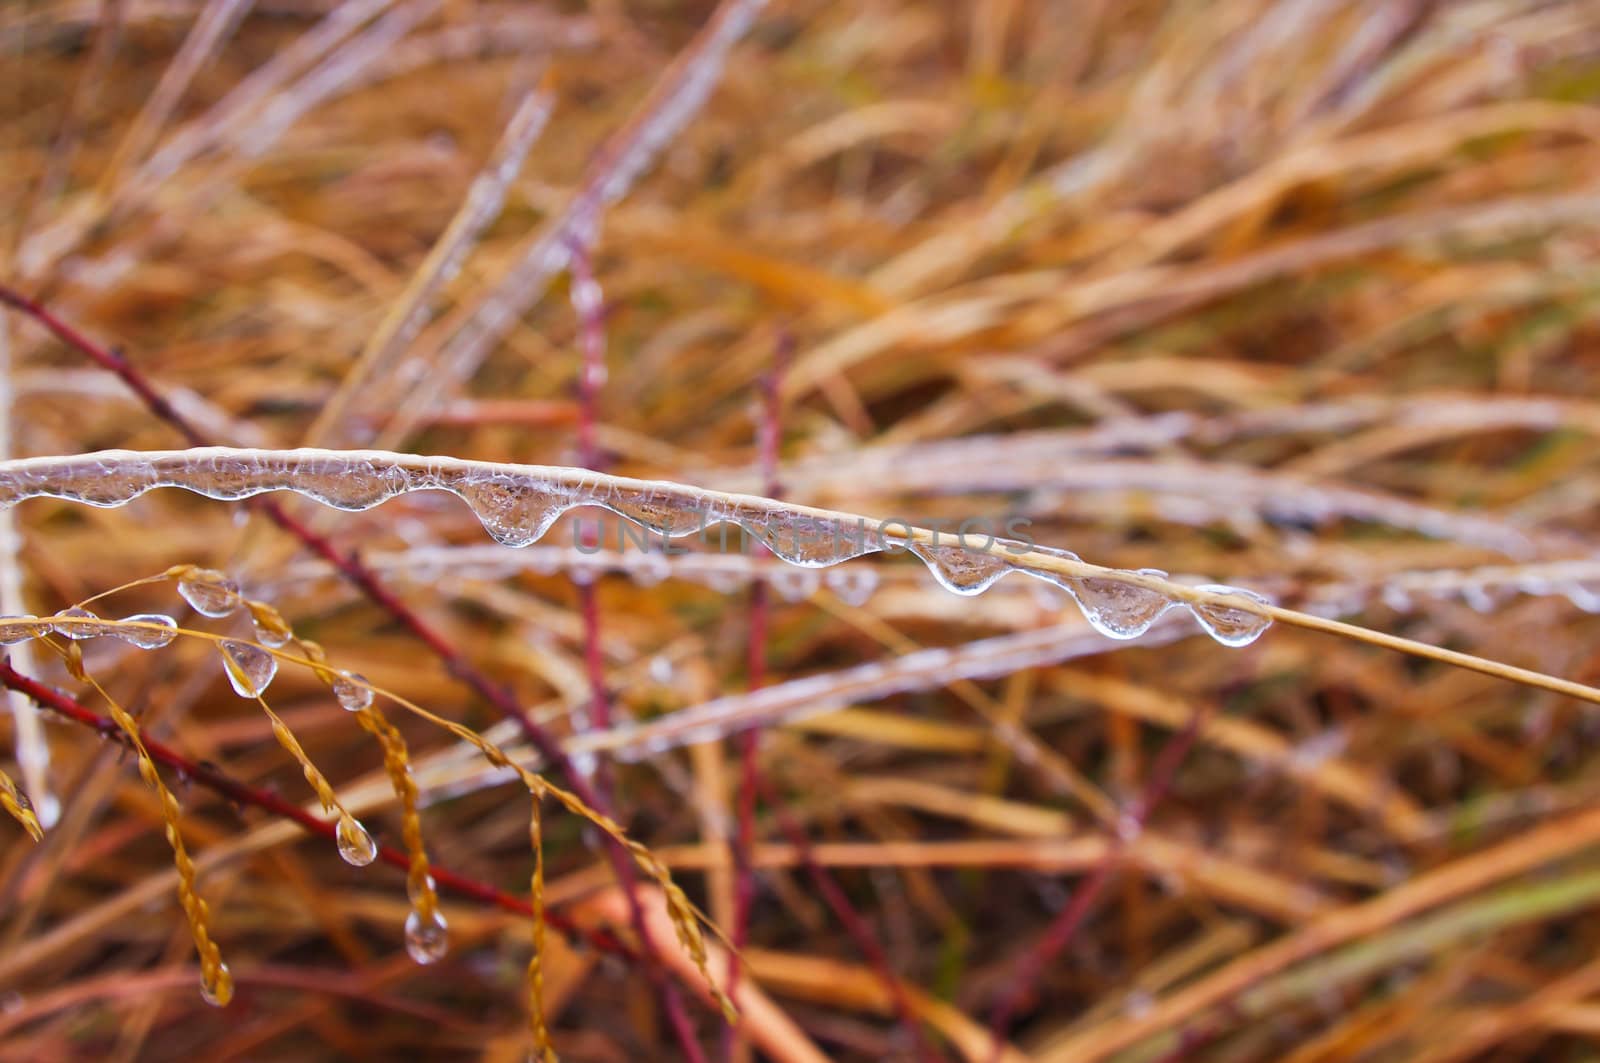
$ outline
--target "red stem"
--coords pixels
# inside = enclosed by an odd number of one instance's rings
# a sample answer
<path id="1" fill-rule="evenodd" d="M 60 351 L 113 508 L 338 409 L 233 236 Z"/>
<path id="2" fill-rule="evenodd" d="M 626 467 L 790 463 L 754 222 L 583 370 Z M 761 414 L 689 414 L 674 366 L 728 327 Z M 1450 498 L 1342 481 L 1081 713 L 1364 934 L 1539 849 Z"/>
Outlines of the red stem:
<path id="1" fill-rule="evenodd" d="M 1000 1063 L 1012 1020 L 1053 959 L 1070 944 L 1098 898 L 1115 875 L 1124 847 L 1141 833 L 1151 813 L 1167 793 L 1180 766 L 1192 748 L 1210 711 L 1203 705 L 1190 715 L 1188 722 L 1160 751 L 1143 788 L 1111 837 L 1105 853 L 1086 878 L 1080 881 L 1068 902 L 1046 930 L 1038 944 L 1018 961 L 1010 991 L 1000 998 L 991 1015 L 992 1041 L 990 1063 Z"/>
<path id="2" fill-rule="evenodd" d="M 735 870 L 732 922 L 728 960 L 728 981 L 730 995 L 737 990 L 742 974 L 740 955 L 748 940 L 749 922 L 756 891 L 755 873 L 751 856 L 754 848 L 756 797 L 760 782 L 759 763 L 760 730 L 752 727 L 737 738 L 740 761 L 740 774 L 736 812 L 737 820 L 732 854 Z M 779 337 L 771 370 L 761 378 L 761 408 L 756 427 L 759 464 L 763 475 L 763 489 L 768 498 L 779 498 L 782 488 L 777 472 L 781 433 L 781 378 L 792 353 L 792 336 L 785 330 Z M 766 684 L 770 591 L 764 579 L 757 575 L 751 584 L 749 600 L 747 651 L 748 689 L 755 692 Z M 726 1030 L 723 1045 L 725 1059 L 732 1061 L 738 1030 Z M 765 549 L 757 542 L 754 550 L 759 557 Z"/>
<path id="3" fill-rule="evenodd" d="M 947 1058 L 928 1040 L 914 1014 L 909 997 L 900 981 L 893 973 L 886 953 L 861 915 L 855 909 L 842 889 L 817 860 L 809 839 L 765 777 L 758 779 L 762 797 L 772 810 L 780 827 L 795 849 L 798 861 L 806 871 L 816 889 L 887 988 L 899 1023 L 909 1032 L 918 1058 L 927 1061 L 943 1061 Z"/>

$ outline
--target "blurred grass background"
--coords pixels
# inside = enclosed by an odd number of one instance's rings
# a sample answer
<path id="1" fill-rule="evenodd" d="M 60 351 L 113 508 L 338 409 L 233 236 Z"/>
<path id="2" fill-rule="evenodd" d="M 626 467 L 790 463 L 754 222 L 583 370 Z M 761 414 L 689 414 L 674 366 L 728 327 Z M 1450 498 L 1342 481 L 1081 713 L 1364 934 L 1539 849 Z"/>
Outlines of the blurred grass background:
<path id="1" fill-rule="evenodd" d="M 216 440 L 258 446 L 362 446 L 607 470 L 766 494 L 758 440 L 763 421 L 779 433 L 777 482 L 790 500 L 918 521 L 1029 518 L 1031 538 L 1110 566 L 1152 567 L 1260 589 L 1287 603 L 1580 681 L 1596 680 L 1600 268 L 1600 5 L 1582 0 L 1283 0 L 670 3 L 447 0 L 7 0 L 0 16 L 0 279 L 124 354 Z M 984 670 L 998 637 L 1084 627 L 1066 600 L 1008 581 L 980 599 L 952 597 L 906 559 L 880 558 L 770 596 L 762 611 L 768 680 L 841 684 L 849 667 L 949 647 L 950 668 L 763 740 L 759 764 L 815 847 L 801 852 L 761 802 L 747 972 L 799 1035 L 770 1058 L 919 1058 L 878 977 L 798 865 L 819 864 L 851 899 L 948 1058 L 988 1059 L 990 1012 L 1020 993 L 1008 1050 L 1031 1060 L 1589 1060 L 1600 1032 L 1595 713 L 1553 696 L 1307 633 L 1277 630 L 1242 652 L 1180 633 Z M 37 848 L 15 833 L 0 852 L 0 1059 L 523 1059 L 528 933 L 516 917 L 446 898 L 455 942 L 443 965 L 414 967 L 398 942 L 407 902 L 399 874 L 354 871 L 287 831 L 204 877 L 241 997 L 226 1014 L 200 1004 L 157 808 L 115 747 L 46 719 L 61 820 Z M 558 730 L 591 698 L 584 655 L 595 644 L 618 712 L 647 718 L 748 688 L 752 569 L 679 562 L 660 584 L 575 554 L 570 520 L 521 555 L 494 548 L 454 500 L 413 495 L 359 515 L 291 507 L 391 579 L 402 596 Z M 17 510 L 6 611 L 48 612 L 179 562 L 223 568 L 346 666 L 474 728 L 504 727 L 410 637 L 282 533 L 233 507 L 165 493 L 113 511 L 37 503 Z M 300 775 L 203 651 L 182 641 L 160 654 L 90 645 L 90 669 L 168 743 L 301 801 Z M 11 457 L 181 445 L 119 382 L 19 315 L 2 320 Z M 720 924 L 735 903 L 728 851 L 739 755 L 730 741 L 617 767 L 617 815 Z M 564 1060 L 670 1059 L 682 1054 L 637 968 L 551 940 L 549 1017 Z M 525 890 L 530 861 L 523 799 L 469 771 L 429 797 L 423 827 L 439 862 L 509 891 Z M 380 773 L 378 752 L 310 676 L 284 673 L 273 704 L 341 789 Z M 576 820 L 548 817 L 549 903 L 582 915 L 610 878 Z M 595 390 L 592 453 L 580 446 L 584 305 L 565 260 L 576 246 L 598 289 L 607 374 Z M 1106 823 L 1142 799 L 1163 746 L 1203 712 L 1195 743 L 1125 852 Z M 1033 980 L 1019 966 L 1085 880 L 1105 866 L 1115 875 L 1069 943 Z M 504 200 L 421 300 L 414 279 L 462 207 L 503 184 Z M 226 844 L 266 819 L 180 786 L 195 848 Z M 584 200 L 643 132 L 666 130 L 639 179 L 612 203 Z M 547 105 L 549 122 L 525 156 L 486 181 L 512 117 Z M 399 720 L 418 760 L 453 755 L 447 734 Z M 703 28 L 760 6 L 722 61 Z M 363 361 L 397 307 L 415 307 L 415 331 Z M 532 285 L 512 272 L 543 239 L 559 259 Z M 179 608 L 160 586 L 127 593 L 128 610 Z M 718 1018 L 691 1011 L 706 1052 L 721 1054 Z M 390 804 L 364 814 L 380 836 L 398 831 Z"/>

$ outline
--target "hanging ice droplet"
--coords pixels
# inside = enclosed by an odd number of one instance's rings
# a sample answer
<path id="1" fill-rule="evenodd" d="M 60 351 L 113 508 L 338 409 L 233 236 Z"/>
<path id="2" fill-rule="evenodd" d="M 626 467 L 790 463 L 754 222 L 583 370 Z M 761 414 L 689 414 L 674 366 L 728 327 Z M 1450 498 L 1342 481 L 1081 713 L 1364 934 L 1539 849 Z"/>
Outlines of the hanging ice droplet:
<path id="1" fill-rule="evenodd" d="M 373 701 L 373 693 L 364 676 L 353 672 L 342 672 L 335 677 L 331 685 L 334 694 L 341 707 L 350 712 L 359 712 L 369 707 Z"/>
<path id="2" fill-rule="evenodd" d="M 768 573 L 767 580 L 779 596 L 788 602 L 795 602 L 807 599 L 816 593 L 822 582 L 821 574 L 814 569 L 798 568 L 786 564 L 777 567 Z"/>
<path id="3" fill-rule="evenodd" d="M 265 602 L 248 600 L 244 603 L 248 608 L 257 642 L 265 646 L 276 648 L 286 645 L 294 635 L 291 626 L 275 607 Z"/>
<path id="4" fill-rule="evenodd" d="M 569 506 L 567 500 L 549 489 L 521 481 L 513 477 L 498 476 L 491 478 L 461 483 L 454 491 L 466 501 L 488 533 L 503 545 L 518 547 L 526 546 L 539 539 Z"/>
<path id="5" fill-rule="evenodd" d="M 187 577 L 178 581 L 178 593 L 197 612 L 207 617 L 218 618 L 226 617 L 238 609 L 243 603 L 237 584 L 225 577 L 222 573 L 207 569 L 193 569 Z"/>
<path id="6" fill-rule="evenodd" d="M 1222 603 L 1196 603 L 1189 604 L 1190 610 L 1205 630 L 1219 643 L 1232 647 L 1242 647 L 1252 643 L 1271 626 L 1271 618 L 1246 609 L 1232 606 Z M 1205 585 L 1195 588 L 1199 591 L 1245 599 L 1264 605 L 1271 605 L 1269 599 L 1255 592 L 1225 585 Z"/>
<path id="7" fill-rule="evenodd" d="M 33 805 L 36 817 L 42 827 L 48 830 L 56 826 L 60 819 L 62 811 L 62 805 L 60 800 L 55 794 L 47 792 L 37 796 L 33 801 Z"/>
<path id="8" fill-rule="evenodd" d="M 77 640 L 84 640 L 111 635 L 120 635 L 121 631 L 113 624 L 102 621 L 96 614 L 80 607 L 73 607 L 56 614 L 56 620 L 71 620 L 76 622 L 53 624 L 54 630 L 68 639 Z"/>
<path id="9" fill-rule="evenodd" d="M 647 552 L 638 559 L 629 572 L 636 586 L 647 587 L 658 585 L 671 575 L 671 566 L 664 556 L 657 553 Z"/>
<path id="10" fill-rule="evenodd" d="M 921 558 L 940 584 L 946 589 L 960 595 L 976 595 L 986 590 L 1015 567 L 1009 560 L 997 554 L 978 550 L 970 550 L 958 545 L 935 545 L 916 543 L 911 546 L 912 551 Z"/>
<path id="11" fill-rule="evenodd" d="M 176 623 L 172 618 L 163 614 L 137 614 L 123 618 L 122 624 L 133 624 L 144 625 L 137 627 L 120 627 L 115 634 L 122 640 L 140 649 L 158 649 L 169 645 L 176 637 Z"/>
<path id="12" fill-rule="evenodd" d="M 225 670 L 234 689 L 241 697 L 256 698 L 263 694 L 275 676 L 278 668 L 277 660 L 268 652 L 253 644 L 230 640 L 221 642 L 219 648 L 223 655 Z"/>
<path id="13" fill-rule="evenodd" d="M 30 615 L 0 617 L 0 645 L 15 645 L 49 633 L 51 629 L 49 622 Z"/>
<path id="14" fill-rule="evenodd" d="M 226 963 L 219 962 L 213 972 L 202 972 L 201 983 L 201 996 L 206 1003 L 215 1007 L 226 1007 L 231 1001 L 233 994 L 233 983 L 231 972 Z"/>
<path id="15" fill-rule="evenodd" d="M 1157 619 L 1176 603 L 1159 591 L 1135 584 L 1102 578 L 1072 580 L 1070 586 L 1086 618 L 1095 629 L 1111 638 L 1127 640 L 1138 637 L 1148 631 Z"/>
<path id="16" fill-rule="evenodd" d="M 833 568 L 826 573 L 825 582 L 829 590 L 843 602 L 853 607 L 864 606 L 878 585 L 878 573 L 873 566 L 865 564 Z"/>
<path id="17" fill-rule="evenodd" d="M 1600 585 L 1593 581 L 1572 581 L 1563 585 L 1561 590 L 1576 607 L 1588 613 L 1600 613 Z"/>
<path id="18" fill-rule="evenodd" d="M 364 867 L 372 863 L 377 855 L 377 847 L 370 834 L 359 821 L 350 816 L 346 815 L 339 820 L 337 828 L 337 845 L 340 856 L 348 863 L 356 867 Z"/>
<path id="19" fill-rule="evenodd" d="M 712 590 L 720 594 L 729 595 L 737 591 L 747 583 L 747 574 L 733 569 L 714 567 L 699 574 L 699 581 Z"/>
<path id="20" fill-rule="evenodd" d="M 408 915 L 405 925 L 405 940 L 407 952 L 416 963 L 424 965 L 435 963 L 443 958 L 448 952 L 448 927 L 443 914 L 435 909 L 430 919 L 425 920 L 420 911 L 414 910 Z"/>

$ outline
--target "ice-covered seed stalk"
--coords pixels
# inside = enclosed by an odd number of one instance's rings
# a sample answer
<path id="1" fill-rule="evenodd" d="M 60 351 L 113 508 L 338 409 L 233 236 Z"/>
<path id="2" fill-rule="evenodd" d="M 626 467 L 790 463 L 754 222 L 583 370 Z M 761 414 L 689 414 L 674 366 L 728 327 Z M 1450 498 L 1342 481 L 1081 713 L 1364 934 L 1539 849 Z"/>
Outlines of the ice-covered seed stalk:
<path id="1" fill-rule="evenodd" d="M 488 532 L 504 546 L 525 546 L 536 541 L 566 512 L 584 505 L 603 508 L 657 536 L 682 538 L 719 523 L 739 525 L 781 560 L 806 569 L 821 568 L 907 542 L 943 586 L 959 594 L 977 593 L 1015 571 L 1065 589 L 1100 633 L 1123 640 L 1140 636 L 1169 608 L 1186 608 L 1208 632 L 1229 646 L 1252 642 L 1271 622 L 1263 599 L 1214 584 L 1196 589 L 1152 572 L 1112 569 L 1085 563 L 1075 555 L 998 539 L 972 550 L 945 534 L 911 527 L 888 537 L 863 517 L 750 496 L 710 491 L 666 481 L 645 481 L 562 467 L 499 464 L 371 451 L 274 451 L 201 447 L 189 451 L 144 452 L 110 451 L 77 457 L 28 459 L 0 463 L 0 507 L 34 497 L 53 497 L 115 507 L 157 487 L 178 487 L 219 499 L 239 499 L 274 490 L 290 490 L 343 510 L 364 510 L 409 491 L 444 490 L 465 500 Z M 196 569 L 180 579 L 207 609 L 232 611 L 242 599 L 219 575 Z M 863 588 L 840 571 L 829 573 L 829 587 L 848 601 L 862 597 Z"/>

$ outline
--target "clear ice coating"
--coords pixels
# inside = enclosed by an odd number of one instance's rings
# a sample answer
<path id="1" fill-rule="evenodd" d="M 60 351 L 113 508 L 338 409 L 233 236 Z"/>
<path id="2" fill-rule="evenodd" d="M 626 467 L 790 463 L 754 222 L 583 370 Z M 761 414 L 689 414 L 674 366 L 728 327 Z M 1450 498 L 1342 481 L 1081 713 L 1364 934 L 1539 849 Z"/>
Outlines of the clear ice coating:
<path id="1" fill-rule="evenodd" d="M 1160 616 L 1178 604 L 1159 591 L 1134 584 L 1106 579 L 1088 578 L 1067 581 L 1067 588 L 1074 596 L 1090 624 L 1103 634 L 1116 639 L 1134 639 L 1146 633 Z"/>
<path id="2" fill-rule="evenodd" d="M 431 919 L 425 919 L 419 910 L 413 909 L 409 914 L 405 923 L 404 933 L 407 952 L 416 963 L 427 966 L 444 958 L 448 951 L 448 926 L 443 914 L 435 907 Z"/>
<path id="3" fill-rule="evenodd" d="M 226 1007 L 231 1001 L 233 994 L 233 983 L 231 972 L 226 964 L 219 962 L 215 971 L 210 973 L 202 972 L 201 983 L 201 995 L 206 1004 L 216 1007 Z"/>
<path id="4" fill-rule="evenodd" d="M 82 640 L 119 635 L 120 631 L 115 624 L 103 621 L 94 613 L 81 607 L 73 607 L 56 614 L 56 620 L 69 620 L 74 622 L 64 623 L 57 622 L 52 625 L 55 632 L 69 639 Z"/>
<path id="5" fill-rule="evenodd" d="M 291 634 L 283 628 L 274 624 L 253 620 L 253 630 L 257 641 L 266 647 L 278 648 L 288 644 Z"/>
<path id="6" fill-rule="evenodd" d="M 334 679 L 331 685 L 335 697 L 341 707 L 350 712 L 359 712 L 369 707 L 373 701 L 373 693 L 364 676 L 353 672 L 340 672 Z"/>
<path id="7" fill-rule="evenodd" d="M 1190 608 L 1197 620 L 1216 641 L 1230 647 L 1243 647 L 1253 642 L 1263 634 L 1271 624 L 1271 618 L 1247 609 L 1218 603 L 1194 603 Z M 1205 592 L 1232 596 L 1264 605 L 1271 604 L 1266 598 L 1258 593 L 1225 585 L 1202 585 L 1196 589 Z"/>
<path id="8" fill-rule="evenodd" d="M 963 595 L 976 595 L 986 590 L 1015 567 L 1005 556 L 996 553 L 969 550 L 957 545 L 937 545 L 914 543 L 910 548 L 928 567 L 940 584 L 952 592 Z"/>
<path id="9" fill-rule="evenodd" d="M 123 618 L 121 623 L 125 625 L 134 624 L 141 625 L 136 627 L 119 627 L 115 634 L 124 641 L 140 649 L 158 649 L 168 645 L 177 637 L 176 624 L 172 617 L 162 614 L 136 614 Z"/>
<path id="10" fill-rule="evenodd" d="M 816 570 L 786 566 L 769 572 L 766 576 L 767 582 L 782 599 L 788 602 L 796 602 L 806 600 L 815 594 L 821 586 L 821 576 Z"/>
<path id="11" fill-rule="evenodd" d="M 29 615 L 0 617 L 0 645 L 15 645 L 47 634 L 52 630 L 50 622 Z"/>
<path id="12" fill-rule="evenodd" d="M 857 565 L 846 568 L 835 568 L 826 573 L 824 581 L 829 590 L 843 602 L 853 607 L 863 607 L 876 589 L 880 577 L 874 568 L 863 565 Z"/>
<path id="13" fill-rule="evenodd" d="M 178 580 L 178 594 L 198 613 L 209 618 L 221 618 L 230 615 L 244 604 L 237 585 L 215 570 L 194 570 L 192 576 Z"/>
<path id="14" fill-rule="evenodd" d="M 236 693 L 245 698 L 257 698 L 264 693 L 277 673 L 278 663 L 275 657 L 261 648 L 250 643 L 231 640 L 225 640 L 218 645 L 223 657 L 225 671 Z"/>
<path id="15" fill-rule="evenodd" d="M 336 839 L 339 855 L 349 864 L 356 867 L 364 867 L 372 863 L 378 852 L 376 844 L 370 834 L 358 820 L 351 816 L 345 815 L 340 818 L 337 827 Z"/>
<path id="16" fill-rule="evenodd" d="M 496 542 L 523 547 L 539 539 L 563 513 L 581 506 L 599 506 L 660 536 L 685 537 L 717 524 L 735 525 L 785 562 L 806 569 L 824 567 L 887 548 L 885 540 L 861 517 L 791 506 L 758 497 L 717 493 L 663 481 L 641 481 L 558 467 L 506 465 L 370 451 L 265 451 L 214 447 L 160 452 L 110 451 L 68 458 L 39 458 L 0 462 L 0 508 L 31 497 L 50 497 L 115 507 L 157 487 L 178 487 L 219 499 L 239 499 L 274 490 L 291 490 L 336 508 L 361 511 L 408 491 L 442 490 L 464 499 Z M 961 594 L 977 594 L 1013 569 L 1068 591 L 1098 632 L 1123 640 L 1140 636 L 1166 611 L 1183 603 L 1210 635 L 1227 646 L 1251 643 L 1271 621 L 1248 606 L 1216 601 L 1180 603 L 1161 590 L 1129 578 L 1136 574 L 1105 568 L 1104 575 L 1066 575 L 1036 560 L 1041 553 L 1083 565 L 1077 556 L 1048 548 L 992 543 L 980 551 L 918 541 L 919 533 L 902 536 L 944 587 Z M 178 587 L 185 600 L 206 616 L 227 616 L 243 604 L 236 587 L 219 573 L 193 569 Z M 824 578 L 829 589 L 850 605 L 864 605 L 877 585 L 877 570 L 860 565 L 831 569 Z M 1254 593 L 1213 585 L 1199 590 L 1261 603 Z"/>

